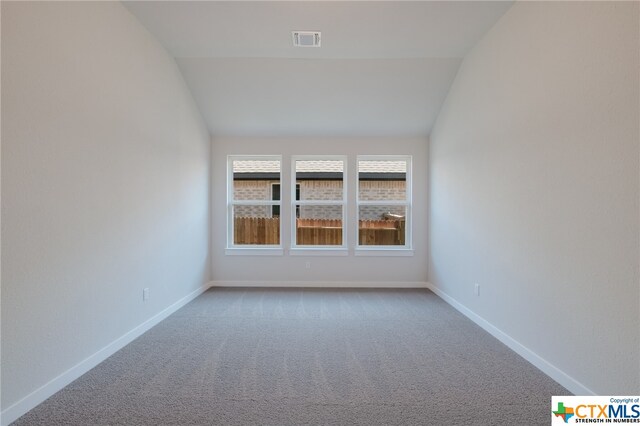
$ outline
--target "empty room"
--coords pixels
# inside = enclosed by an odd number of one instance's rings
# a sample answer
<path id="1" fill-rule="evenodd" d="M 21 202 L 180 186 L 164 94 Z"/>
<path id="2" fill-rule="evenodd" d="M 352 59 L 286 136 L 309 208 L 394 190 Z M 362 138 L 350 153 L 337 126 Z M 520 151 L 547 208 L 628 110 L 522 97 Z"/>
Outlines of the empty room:
<path id="1" fill-rule="evenodd" d="M 0 425 L 533 425 L 640 421 L 640 3 L 633 1 L 477 1 L 1 1 L 1 196 Z"/>

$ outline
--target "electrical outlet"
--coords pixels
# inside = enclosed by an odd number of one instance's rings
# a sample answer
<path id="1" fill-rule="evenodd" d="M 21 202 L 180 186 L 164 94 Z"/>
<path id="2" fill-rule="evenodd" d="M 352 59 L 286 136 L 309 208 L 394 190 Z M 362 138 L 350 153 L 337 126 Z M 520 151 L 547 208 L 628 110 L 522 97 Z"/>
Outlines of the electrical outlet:
<path id="1" fill-rule="evenodd" d="M 305 264 L 305 268 L 308 269 L 310 269 L 311 265 L 311 262 L 309 261 L 308 260 Z"/>
<path id="2" fill-rule="evenodd" d="M 476 296 L 479 296 L 480 294 L 480 287 L 479 283 L 475 283 L 474 286 L 474 292 Z"/>
<path id="3" fill-rule="evenodd" d="M 147 301 L 149 298 L 149 288 L 144 288 L 143 291 L 143 301 Z"/>

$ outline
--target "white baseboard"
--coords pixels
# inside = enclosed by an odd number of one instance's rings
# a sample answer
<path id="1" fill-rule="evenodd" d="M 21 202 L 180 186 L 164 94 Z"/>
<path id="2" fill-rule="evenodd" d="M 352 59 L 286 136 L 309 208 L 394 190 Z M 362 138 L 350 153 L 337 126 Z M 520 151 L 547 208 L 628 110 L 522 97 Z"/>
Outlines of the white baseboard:
<path id="1" fill-rule="evenodd" d="M 318 288 L 322 287 L 341 288 L 428 288 L 453 307 L 567 389 L 577 395 L 595 395 L 597 394 L 503 332 L 499 329 L 430 283 L 426 282 L 361 282 L 355 281 L 335 282 L 313 281 L 214 281 L 192 292 L 92 355 L 4 410 L 0 414 L 0 425 L 4 426 L 8 425 L 78 378 L 173 313 L 204 292 L 210 287 L 301 287 Z"/>
<path id="2" fill-rule="evenodd" d="M 347 281 L 212 281 L 210 287 L 281 287 L 320 288 L 427 288 L 427 282 L 413 282 L 409 281 L 397 282 Z"/>
<path id="3" fill-rule="evenodd" d="M 442 299 L 475 323 L 543 372 L 575 395 L 596 395 L 596 393 L 562 371 L 493 325 L 450 296 L 439 289 L 431 283 L 427 282 L 427 287 Z"/>
<path id="4" fill-rule="evenodd" d="M 200 295 L 210 287 L 210 283 L 207 284 L 187 295 L 136 327 L 98 351 L 42 386 L 1 412 L 0 421 L 2 426 L 7 426 L 69 384 L 99 364 L 106 359 L 176 311 Z"/>

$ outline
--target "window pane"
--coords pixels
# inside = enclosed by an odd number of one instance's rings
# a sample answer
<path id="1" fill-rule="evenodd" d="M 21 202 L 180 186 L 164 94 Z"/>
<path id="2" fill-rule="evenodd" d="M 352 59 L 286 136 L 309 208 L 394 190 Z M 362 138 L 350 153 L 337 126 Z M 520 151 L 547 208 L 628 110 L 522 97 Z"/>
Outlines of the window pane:
<path id="1" fill-rule="evenodd" d="M 236 245 L 280 245 L 280 222 L 279 217 L 271 217 L 272 206 L 264 205 L 243 205 L 241 206 L 233 206 L 234 228 L 233 243 Z"/>
<path id="2" fill-rule="evenodd" d="M 279 191 L 281 165 L 279 160 L 234 160 L 232 165 L 233 169 L 233 176 L 234 200 L 272 200 L 274 196 L 273 191 L 275 185 Z"/>
<path id="3" fill-rule="evenodd" d="M 341 201 L 343 198 L 343 180 L 344 162 L 341 160 L 295 160 L 296 176 L 296 181 L 300 186 L 299 196 L 297 193 L 297 200 L 318 200 Z"/>
<path id="4" fill-rule="evenodd" d="M 303 205 L 295 207 L 299 212 L 299 216 L 296 220 L 296 245 L 319 245 L 321 246 L 342 245 L 343 232 L 342 211 L 342 206 L 336 205 Z"/>
<path id="5" fill-rule="evenodd" d="M 404 160 L 359 160 L 358 165 L 359 193 L 359 200 L 368 201 L 406 200 L 407 196 L 406 191 L 406 184 L 407 162 Z"/>
<path id="6" fill-rule="evenodd" d="M 271 185 L 271 200 L 275 201 L 279 201 L 281 200 L 281 196 L 280 194 L 281 188 L 279 183 L 275 183 Z M 272 205 L 271 208 L 271 216 L 274 217 L 279 217 L 280 215 L 280 205 Z"/>
<path id="7" fill-rule="evenodd" d="M 405 245 L 406 237 L 406 206 L 399 206 L 369 205 L 359 207 L 359 245 L 385 246 L 390 245 Z"/>

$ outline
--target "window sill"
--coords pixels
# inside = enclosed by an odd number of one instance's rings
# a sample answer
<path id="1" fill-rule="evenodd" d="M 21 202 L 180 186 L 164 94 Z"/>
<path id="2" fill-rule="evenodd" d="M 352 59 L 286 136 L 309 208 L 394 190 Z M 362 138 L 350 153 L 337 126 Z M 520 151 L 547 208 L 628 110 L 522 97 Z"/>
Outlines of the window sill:
<path id="1" fill-rule="evenodd" d="M 348 256 L 349 253 L 347 248 L 292 248 L 288 251 L 290 256 Z"/>
<path id="2" fill-rule="evenodd" d="M 401 248 L 365 248 L 361 247 L 355 249 L 355 256 L 370 256 L 393 257 L 410 257 L 414 255 L 413 249 Z"/>
<path id="3" fill-rule="evenodd" d="M 284 254 L 284 250 L 279 247 L 266 247 L 262 248 L 258 247 L 247 247 L 245 248 L 236 247 L 232 248 L 225 248 L 225 255 L 237 255 L 244 256 L 242 255 L 253 256 L 281 256 Z"/>

